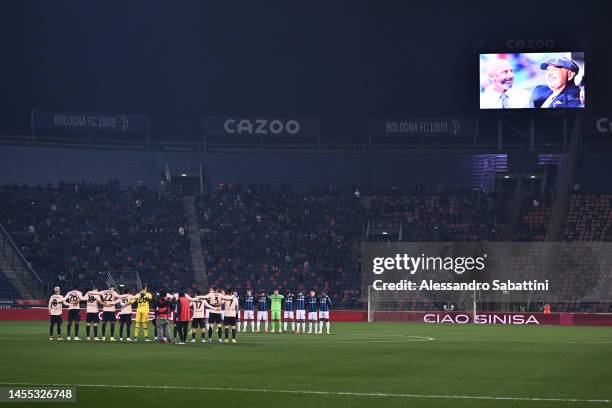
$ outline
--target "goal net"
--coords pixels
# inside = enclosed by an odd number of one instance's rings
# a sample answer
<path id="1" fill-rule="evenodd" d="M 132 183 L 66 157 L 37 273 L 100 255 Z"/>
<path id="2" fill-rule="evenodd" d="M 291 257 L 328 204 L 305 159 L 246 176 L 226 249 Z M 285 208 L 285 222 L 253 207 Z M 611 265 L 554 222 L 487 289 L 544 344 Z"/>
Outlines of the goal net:
<path id="1" fill-rule="evenodd" d="M 483 300 L 483 294 L 479 291 L 457 293 L 452 296 L 447 296 L 446 299 L 430 298 L 421 294 L 413 294 L 409 295 L 402 292 L 396 292 L 376 290 L 373 286 L 368 286 L 367 295 L 367 306 L 368 322 L 413 322 L 422 321 L 422 317 L 424 313 L 433 312 L 462 312 L 474 315 L 482 311 Z"/>

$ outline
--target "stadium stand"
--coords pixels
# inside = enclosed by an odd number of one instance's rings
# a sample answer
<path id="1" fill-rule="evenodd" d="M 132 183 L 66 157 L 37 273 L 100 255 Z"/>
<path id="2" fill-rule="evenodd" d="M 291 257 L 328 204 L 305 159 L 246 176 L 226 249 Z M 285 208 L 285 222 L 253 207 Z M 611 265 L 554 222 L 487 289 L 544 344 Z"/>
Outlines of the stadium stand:
<path id="1" fill-rule="evenodd" d="M 520 213 L 518 229 L 517 240 L 521 242 L 540 242 L 545 240 L 547 231 L 548 222 L 550 218 L 552 197 L 550 194 L 541 194 L 537 195 L 531 195 L 523 198 Z"/>
<path id="2" fill-rule="evenodd" d="M 609 241 L 611 237 L 610 234 L 610 225 L 612 221 L 612 195 L 608 194 L 574 194 L 571 198 L 564 234 L 566 241 Z"/>
<path id="3" fill-rule="evenodd" d="M 3 273 L 0 270 L 0 299 L 15 299 L 19 297 L 18 293 L 15 289 L 10 283 Z"/>
<path id="4" fill-rule="evenodd" d="M 213 192 L 199 198 L 197 205 L 202 245 L 208 269 L 209 282 L 222 286 L 271 290 L 276 287 L 327 291 L 334 304 L 349 308 L 355 307 L 359 297 L 360 273 L 357 266 L 358 244 L 363 229 L 364 211 L 360 201 L 353 194 L 331 190 L 296 193 L 287 188 L 275 189 L 265 185 L 222 184 Z"/>
<path id="5" fill-rule="evenodd" d="M 86 289 L 94 282 L 103 285 L 107 271 L 118 281 L 136 272 L 140 274 L 143 281 L 149 281 L 157 287 L 170 287 L 191 284 L 189 249 L 185 232 L 185 217 L 178 202 L 159 198 L 158 194 L 140 188 L 119 191 L 117 182 L 104 185 L 61 183 L 58 188 L 51 187 L 3 186 L 0 191 L 4 199 L 0 204 L 0 216 L 8 231 L 37 272 L 50 284 L 77 285 Z"/>
<path id="6" fill-rule="evenodd" d="M 371 222 L 379 225 L 383 223 L 396 220 L 402 224 L 402 235 L 401 240 L 406 242 L 451 241 L 494 241 L 499 235 L 497 211 L 491 196 L 476 191 L 466 190 L 439 192 L 433 195 L 409 193 L 404 193 L 399 190 L 389 194 L 370 196 L 368 217 Z"/>
<path id="7" fill-rule="evenodd" d="M 274 188 L 268 185 L 244 185 L 240 183 L 223 183 L 196 198 L 196 207 L 200 239 L 209 282 L 218 286 L 271 291 L 276 287 L 322 291 L 327 291 L 336 308 L 362 308 L 359 262 L 359 246 L 362 241 L 394 240 L 409 241 L 501 241 L 508 226 L 503 218 L 507 197 L 467 190 L 445 190 L 429 194 L 417 189 L 404 190 L 390 189 L 356 194 L 352 191 L 322 190 L 295 192 L 288 186 Z M 120 192 L 118 182 L 106 185 L 62 183 L 57 187 L 2 186 L 0 191 L 5 199 L 0 204 L 0 219 L 33 267 L 50 284 L 70 285 L 75 283 L 85 289 L 93 282 L 104 285 L 107 271 L 118 281 L 125 281 L 136 271 L 155 288 L 177 289 L 196 286 L 192 269 L 185 210 L 178 199 L 136 187 Z M 612 214 L 612 195 L 591 195 L 577 194 L 572 197 L 564 233 L 565 241 L 604 241 L 609 239 L 609 218 Z M 553 195 L 546 193 L 523 197 L 518 219 L 517 238 L 521 242 L 544 241 Z M 556 310 L 608 311 L 611 305 L 586 302 L 578 298 L 554 304 Z M 593 276 L 583 276 L 583 281 L 567 278 L 567 293 L 580 294 L 580 286 L 597 278 L 598 271 L 593 271 Z M 368 229 L 393 227 L 398 224 L 402 234 L 394 236 L 368 235 Z M 1 296 L 10 298 L 18 296 L 5 279 L 0 279 Z M 438 305 L 423 298 L 418 307 L 427 310 L 436 309 Z M 518 256 L 515 270 L 529 269 Z"/>

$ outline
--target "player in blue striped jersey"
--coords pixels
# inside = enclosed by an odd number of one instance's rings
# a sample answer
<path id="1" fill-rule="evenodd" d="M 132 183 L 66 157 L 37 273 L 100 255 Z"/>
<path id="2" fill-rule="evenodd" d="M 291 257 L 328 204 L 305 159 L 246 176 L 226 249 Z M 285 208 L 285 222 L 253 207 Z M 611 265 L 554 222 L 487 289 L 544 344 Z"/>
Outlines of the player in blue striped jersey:
<path id="1" fill-rule="evenodd" d="M 308 309 L 308 313 L 309 329 L 308 334 L 312 334 L 312 327 L 314 321 L 314 334 L 318 333 L 317 329 L 318 327 L 318 313 L 317 315 L 318 307 L 318 300 L 316 296 L 315 291 L 310 291 L 310 295 L 307 299 Z"/>
<path id="2" fill-rule="evenodd" d="M 284 299 L 283 331 L 287 332 L 287 323 L 289 319 L 291 322 L 291 329 L 294 334 L 295 332 L 295 323 L 294 308 L 294 304 L 295 296 L 288 289 Z"/>
<path id="3" fill-rule="evenodd" d="M 305 327 L 306 323 L 305 322 L 306 318 L 305 309 L 305 297 L 302 291 L 300 290 L 296 298 L 296 307 L 297 333 L 300 333 L 300 323 L 301 321 L 302 333 L 305 333 Z"/>
<path id="4" fill-rule="evenodd" d="M 325 321 L 326 325 L 326 330 L 327 334 L 330 334 L 330 318 L 329 316 L 331 304 L 331 299 L 327 296 L 326 292 L 322 291 L 319 300 L 319 334 L 322 334 L 323 330 L 323 325 Z"/>
<path id="5" fill-rule="evenodd" d="M 268 333 L 268 298 L 263 290 L 258 298 L 257 313 L 257 327 L 256 332 L 260 332 L 260 324 L 263 319 L 266 333 Z"/>
<path id="6" fill-rule="evenodd" d="M 251 324 L 251 332 L 255 332 L 254 314 L 255 304 L 254 306 L 255 299 L 253 295 L 251 290 L 247 290 L 246 297 L 245 295 L 244 302 L 243 323 L 243 327 L 242 331 L 245 332 L 247 331 L 247 326 L 249 320 Z"/>

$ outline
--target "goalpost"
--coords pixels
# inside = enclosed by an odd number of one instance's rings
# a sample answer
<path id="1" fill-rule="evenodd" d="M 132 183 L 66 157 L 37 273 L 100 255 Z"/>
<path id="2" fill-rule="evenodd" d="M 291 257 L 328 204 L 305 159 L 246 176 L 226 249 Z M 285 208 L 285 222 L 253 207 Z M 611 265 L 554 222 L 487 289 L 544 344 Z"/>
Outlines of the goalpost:
<path id="1" fill-rule="evenodd" d="M 420 293 L 411 293 L 375 290 L 371 285 L 367 287 L 367 322 L 410 322 L 423 321 L 423 314 L 430 313 L 458 312 L 469 316 L 471 322 L 475 321 L 478 314 L 482 312 L 483 305 L 486 300 L 481 291 L 476 290 L 468 292 L 456 292 L 448 295 L 445 300 L 438 298 L 430 298 Z"/>
<path id="2" fill-rule="evenodd" d="M 521 319 L 528 314 L 542 312 L 551 308 L 555 311 L 606 310 L 611 297 L 607 280 L 612 262 L 612 244 L 599 242 L 505 242 L 483 243 L 459 242 L 451 243 L 438 242 L 434 243 L 362 243 L 362 300 L 367 303 L 368 322 L 449 322 L 459 316 L 454 323 L 485 323 L 502 319 Z M 481 259 L 482 268 L 456 270 L 458 264 L 466 263 L 468 259 Z M 446 259 L 444 266 L 437 264 L 432 260 Z"/>

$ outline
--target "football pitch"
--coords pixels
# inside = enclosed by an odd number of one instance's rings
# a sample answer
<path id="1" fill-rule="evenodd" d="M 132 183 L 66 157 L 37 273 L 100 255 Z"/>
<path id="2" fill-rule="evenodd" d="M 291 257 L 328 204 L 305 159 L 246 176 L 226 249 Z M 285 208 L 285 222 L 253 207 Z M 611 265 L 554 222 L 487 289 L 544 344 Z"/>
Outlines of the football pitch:
<path id="1" fill-rule="evenodd" d="M 77 388 L 77 402 L 64 405 L 75 407 L 144 406 L 164 406 L 185 407 L 206 405 L 228 407 L 383 407 L 612 407 L 612 328 L 596 327 L 560 327 L 460 325 L 433 325 L 394 323 L 333 323 L 331 335 L 257 334 L 238 334 L 238 344 L 201 344 L 174 345 L 151 343 L 49 341 L 47 322 L 0 322 L 0 387 L 73 386 Z M 79 335 L 84 338 L 85 331 L 82 323 Z M 23 403 L 19 406 L 40 404 Z"/>

